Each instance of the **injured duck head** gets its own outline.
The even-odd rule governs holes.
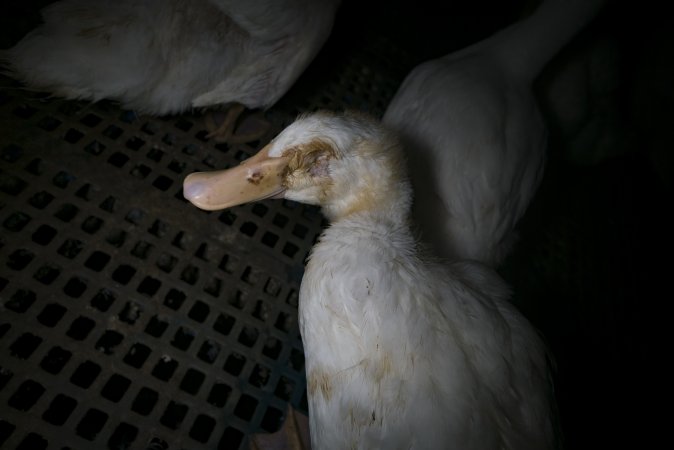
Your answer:
[[[397,139],[375,119],[359,113],[332,114],[326,111],[302,116],[256,154],[236,167],[219,171],[191,173],[184,181],[184,195],[193,205],[206,210],[217,210],[267,198],[283,198],[309,204],[320,205],[327,218],[332,221],[361,212],[381,212],[407,215],[412,197],[401,149]]]

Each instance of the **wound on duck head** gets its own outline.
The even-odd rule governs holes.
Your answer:
[[[411,201],[411,189],[408,182],[402,152],[397,138],[376,120],[364,114],[351,112],[340,114],[319,112],[300,117],[257,154],[235,168],[210,174],[198,173],[189,175],[185,181],[185,197],[199,207],[205,209],[219,209],[271,197],[280,197],[304,203],[321,205],[328,219],[333,220],[356,213],[382,212],[406,215]]]

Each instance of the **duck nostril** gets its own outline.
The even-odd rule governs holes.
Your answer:
[[[255,185],[259,185],[260,183],[264,178],[264,174],[257,170],[249,174],[247,178],[246,178],[248,182],[253,184]]]

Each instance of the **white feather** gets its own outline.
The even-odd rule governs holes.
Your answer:
[[[30,85],[65,97],[94,100],[109,98],[121,101],[127,107],[148,113],[163,114],[179,112],[190,108],[237,102],[249,108],[266,108],[274,104],[289,88],[313,58],[329,35],[338,1],[285,0],[281,1],[261,0],[233,1],[197,0],[187,2],[176,0],[63,0],[43,9],[44,24],[30,33],[14,47],[2,53],[10,74]]]

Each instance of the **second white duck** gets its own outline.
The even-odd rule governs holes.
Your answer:
[[[529,17],[470,47],[419,65],[407,77],[387,109],[383,121],[402,135],[409,155],[410,172],[417,196],[414,208],[415,218],[425,237],[440,256],[450,259],[473,259],[496,267],[508,253],[513,242],[515,225],[527,208],[540,182],[545,160],[547,131],[532,91],[532,83],[546,63],[595,15],[604,0],[543,0],[538,9]]]
[[[230,137],[236,118],[244,109],[269,108],[287,91],[315,56],[329,35],[339,0],[195,0],[187,2],[178,0],[61,0],[45,8],[42,12],[44,22],[13,47],[0,53],[8,73],[32,87],[71,99],[99,100],[105,98],[114,99],[139,112],[159,115],[182,112],[188,109],[224,105],[232,105],[221,131],[225,139]]]

